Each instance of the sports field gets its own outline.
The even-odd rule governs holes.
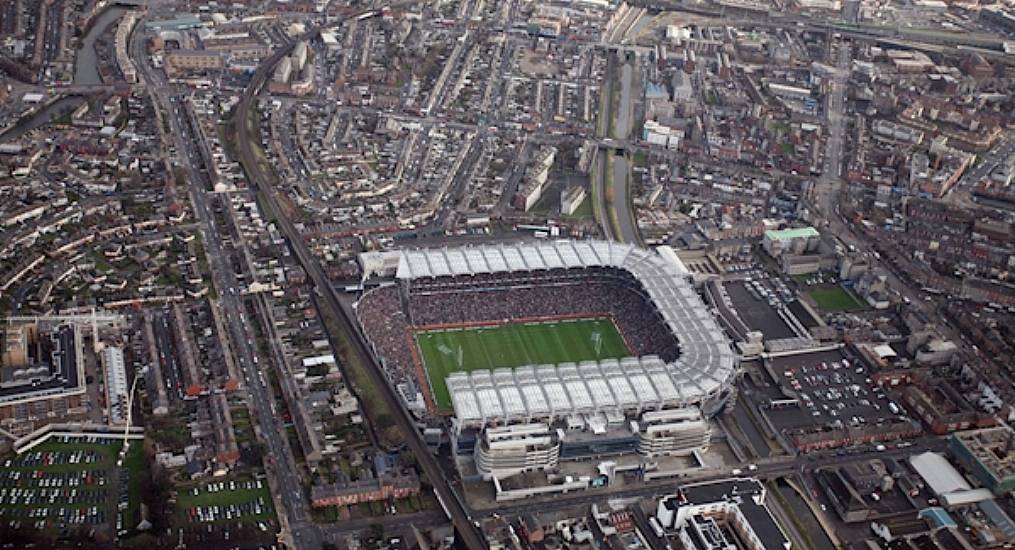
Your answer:
[[[416,333],[415,338],[436,405],[441,410],[450,410],[452,406],[444,379],[452,372],[511,367],[535,364],[551,364],[598,359],[626,357],[632,355],[623,338],[610,318],[597,318],[530,323],[516,323],[460,329],[423,330]]]
[[[864,305],[852,294],[839,286],[823,288],[814,288],[809,291],[809,295],[820,308],[826,312],[831,312],[854,311],[859,309],[863,309]]]

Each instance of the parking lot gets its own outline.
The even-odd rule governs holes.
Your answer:
[[[798,397],[798,404],[775,401],[765,412],[778,430],[825,425],[840,426],[860,426],[905,413],[898,404],[892,402],[881,389],[873,386],[866,367],[845,357],[840,351],[827,351],[773,359],[767,368],[787,393]]]
[[[780,289],[774,288],[768,281],[760,280],[728,282],[725,287],[733,306],[743,322],[751,329],[764,332],[766,340],[789,338],[796,336],[788,324],[780,317],[776,308],[792,297],[788,290],[784,295]],[[756,289],[760,285],[766,294]]]
[[[31,527],[41,531],[53,530],[63,535],[76,526],[98,526],[108,524],[115,516],[119,531],[123,531],[124,516],[137,509],[136,490],[131,481],[131,467],[139,470],[143,459],[140,445],[132,447],[123,468],[115,465],[122,442],[114,440],[63,437],[55,438],[19,455],[9,455],[0,459],[0,519],[13,529]]]
[[[263,531],[273,529],[275,516],[272,502],[266,482],[261,480],[242,479],[217,481],[195,486],[178,489],[176,506],[178,523],[183,524],[254,523]]]

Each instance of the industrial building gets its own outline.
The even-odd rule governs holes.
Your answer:
[[[877,458],[818,469],[815,473],[815,479],[838,516],[847,523],[897,517],[912,517],[918,512],[918,505],[911,495],[919,492],[917,478],[906,471],[902,464],[890,458],[884,460]]]
[[[196,14],[178,14],[178,16],[172,19],[165,20],[149,21],[144,24],[147,31],[176,31],[196,29],[202,26],[202,21]]]
[[[165,70],[169,76],[174,77],[192,72],[202,73],[208,71],[214,71],[221,70],[224,66],[224,57],[218,51],[194,50],[176,50],[165,54]]]
[[[102,350],[101,358],[105,382],[107,418],[110,424],[121,424],[127,422],[128,414],[129,390],[125,368],[123,351],[120,347],[110,346]]]
[[[975,406],[958,389],[953,380],[944,379],[929,369],[912,369],[884,370],[875,373],[873,377],[878,385],[890,385],[897,388],[907,409],[924,422],[932,433],[941,435],[962,430],[992,427],[995,422],[994,416]]]
[[[657,145],[671,149],[678,149],[682,138],[684,137],[684,131],[679,129],[670,127],[653,120],[649,120],[644,123],[642,139],[648,143],[653,145]]]
[[[673,535],[686,549],[701,550],[736,547],[752,550],[787,550],[792,547],[790,541],[765,504],[766,490],[762,483],[754,479],[731,479],[679,487],[677,494],[664,497],[659,501],[654,518],[665,533]]]
[[[819,232],[814,227],[802,227],[798,228],[766,231],[762,241],[762,247],[769,255],[778,260],[783,272],[789,275],[801,275],[813,273],[824,270],[835,270],[839,264],[839,260],[833,248],[823,243]]]
[[[820,234],[813,226],[793,229],[771,230],[765,232],[762,243],[764,250],[773,257],[778,257],[785,252],[800,254],[816,251],[820,238]]]
[[[998,496],[1015,491],[1015,430],[1006,425],[992,428],[954,433],[949,443],[949,447],[958,462],[987,488]]]
[[[523,182],[515,199],[515,207],[521,210],[528,211],[538,203],[548,186],[550,170],[555,160],[557,149],[552,146],[548,146],[541,150],[527,169]]]
[[[72,325],[61,325],[49,332],[43,331],[37,323],[4,326],[0,367],[0,427],[16,435],[22,435],[51,422],[73,420],[87,413],[88,398],[86,393],[81,333]]]
[[[587,196],[585,188],[581,186],[573,186],[567,188],[561,192],[560,205],[561,214],[568,216],[572,216],[585,201]]]
[[[974,489],[958,470],[941,454],[928,451],[908,458],[910,465],[913,469],[925,482],[933,494],[945,504],[951,506],[978,502],[992,498],[990,492],[982,489]]]

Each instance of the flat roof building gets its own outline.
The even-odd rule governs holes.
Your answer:
[[[769,230],[764,233],[762,244],[763,248],[773,257],[780,257],[785,251],[798,255],[815,252],[818,248],[821,234],[813,227],[798,228],[778,230]]]
[[[949,443],[949,447],[960,464],[977,478],[982,484],[996,495],[1001,495],[1015,491],[1015,430],[1007,426],[996,427],[954,433]]]
[[[102,351],[101,358],[105,380],[106,399],[108,422],[112,424],[121,424],[126,422],[128,414],[128,389],[123,351],[120,347],[108,346]]]
[[[658,503],[655,516],[663,530],[676,536],[686,549],[705,550],[736,547],[757,550],[789,550],[792,546],[786,535],[765,504],[766,488],[759,480],[738,478],[679,487],[677,494],[664,497]]]
[[[559,463],[560,443],[556,434],[545,422],[497,427],[492,427],[485,430],[475,449],[475,459],[478,472],[487,480],[494,478],[503,479],[520,473],[555,469]]]
[[[145,23],[146,30],[151,31],[178,31],[198,28],[203,24],[197,15],[191,14],[181,14],[177,17],[172,19],[151,21]]]
[[[4,352],[0,364],[0,426],[16,435],[22,435],[51,422],[66,421],[87,413],[88,400],[85,385],[81,333],[72,325],[61,325],[49,331],[41,329],[36,324],[24,325],[4,326]]]

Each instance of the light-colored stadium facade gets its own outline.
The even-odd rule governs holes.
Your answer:
[[[721,396],[730,386],[738,373],[738,361],[725,334],[694,289],[688,272],[669,248],[647,250],[640,247],[608,241],[560,240],[445,248],[405,250],[365,254],[362,258],[365,279],[376,273],[394,271],[396,278],[411,285],[412,280],[493,273],[536,272],[554,269],[611,268],[627,271],[637,280],[680,345],[680,357],[668,363],[655,356],[498,369],[454,373],[446,379],[454,410],[456,431],[508,423],[543,421],[547,422],[575,415],[614,413],[629,415],[645,411],[704,404]]]

